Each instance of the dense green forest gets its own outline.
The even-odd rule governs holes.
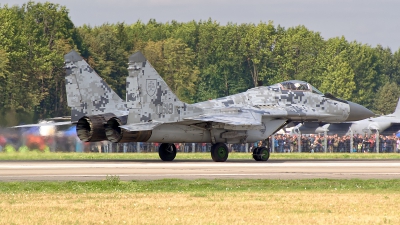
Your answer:
[[[164,24],[152,19],[146,23],[139,20],[133,24],[104,24],[96,27],[86,26],[76,27],[72,22],[66,7],[48,2],[44,3],[29,2],[20,6],[0,5],[0,101],[1,125],[12,125],[22,122],[34,122],[40,118],[69,115],[64,87],[63,55],[73,49],[77,50],[124,100],[128,56],[136,51],[141,50],[170,86],[182,100],[191,103],[241,92],[260,84],[267,85],[290,79],[305,80],[324,92],[330,92],[338,97],[354,101],[380,113],[386,114],[392,112],[400,95],[399,87],[400,77],[400,49],[394,52],[389,48],[348,41],[343,36],[326,40],[318,32],[309,30],[304,26],[286,28],[276,25],[272,21],[255,24],[237,24],[231,23],[223,25],[214,20],[183,22],[171,21]]]

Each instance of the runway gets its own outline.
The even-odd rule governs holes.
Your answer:
[[[353,178],[364,179],[400,179],[400,160],[271,160],[267,162],[257,162],[250,160],[232,160],[222,163],[217,163],[210,160],[191,160],[167,162],[152,160],[118,161],[114,161],[4,161],[0,162],[0,181],[77,181],[104,180],[108,176],[117,176],[122,180],[152,180],[169,178],[186,179],[305,179],[321,178],[336,179],[349,179]]]

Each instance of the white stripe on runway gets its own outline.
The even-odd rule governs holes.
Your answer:
[[[400,167],[400,163],[395,163],[387,162],[381,163],[373,162],[369,163],[365,162],[360,163],[356,162],[344,162],[340,163],[334,162],[326,162],[322,163],[318,162],[301,162],[279,163],[271,163],[265,162],[267,163],[128,163],[130,164],[124,163],[125,164],[113,163],[109,164],[103,163],[99,164],[97,163],[79,164],[81,163],[73,164],[63,164],[65,163],[51,164],[41,163],[40,165],[24,164],[19,165],[11,164],[0,164],[0,169],[57,169],[80,168],[137,168],[141,169],[144,168],[180,168],[182,167],[199,168],[207,167],[220,168],[242,167],[243,168],[280,167]]]
[[[14,175],[12,176],[8,175],[4,176],[0,176],[0,179],[7,178],[27,177],[31,178],[50,177],[102,177],[106,178],[107,176],[130,177],[164,177],[167,175],[161,174],[124,174],[102,175],[98,174],[98,175],[89,174],[85,175],[86,174],[72,175],[54,175],[44,174],[42,175]],[[272,175],[281,175],[281,173],[276,173],[254,174],[244,174],[246,173],[240,174],[199,174],[195,173],[191,174],[171,174],[170,178],[171,177],[179,177],[183,176],[187,177],[200,176],[210,177],[215,176],[255,176],[260,177]],[[346,175],[400,175],[400,173],[346,173]],[[308,173],[288,173],[291,174],[300,174],[303,176],[305,175],[314,176],[314,174]],[[335,174],[342,174],[340,173],[332,173]]]

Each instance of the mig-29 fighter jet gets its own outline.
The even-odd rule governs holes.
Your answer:
[[[173,161],[176,155],[176,148],[174,143],[212,143],[211,154],[212,159],[217,162],[223,162],[227,160],[229,151],[225,143],[251,143],[265,139],[292,121],[338,122],[359,120],[370,117],[374,114],[364,107],[355,103],[338,99],[330,95],[325,95],[308,83],[301,81],[287,81],[268,86],[261,86],[250,89],[245,92],[208,101],[190,104],[180,101],[142,53],[137,52],[129,57],[128,69],[129,75],[126,79],[126,101],[122,100],[94,71],[77,52],[73,51],[65,55],[66,83],[67,98],[68,104],[71,109],[71,122],[76,123],[77,135],[82,141],[93,142],[108,140],[115,143],[134,142],[155,142],[162,143],[158,150],[160,158],[164,161]],[[253,150],[253,158],[258,161],[267,161],[270,154],[268,147],[258,147]]]

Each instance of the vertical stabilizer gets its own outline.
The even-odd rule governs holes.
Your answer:
[[[393,114],[399,116],[400,116],[400,98],[399,98],[396,108]]]
[[[181,113],[187,110],[188,105],[185,103],[180,101],[153,67],[141,52],[137,52],[129,57],[129,68],[128,66],[129,75],[127,78],[127,105],[130,110],[128,119],[128,123],[133,123],[155,121],[170,122],[179,121]]]
[[[111,112],[122,111],[126,111],[126,104],[108,85],[86,62],[76,51],[73,50],[64,56],[65,61],[66,77],[65,76],[67,98],[68,106],[71,107],[71,121],[76,122],[83,116],[97,115]]]

